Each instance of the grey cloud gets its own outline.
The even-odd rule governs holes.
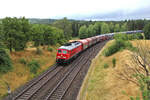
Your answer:
[[[74,16],[72,16],[72,18],[77,19],[82,19],[95,20],[93,19],[100,20],[118,20],[133,19],[139,19],[150,18],[150,5],[149,7],[141,8],[136,10],[132,12],[131,12],[120,10],[105,14],[99,14],[99,13],[91,15],[85,16],[80,15],[82,16],[79,15],[78,17],[78,15]]]

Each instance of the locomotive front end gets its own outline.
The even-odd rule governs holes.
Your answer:
[[[58,63],[63,63],[68,61],[69,55],[68,50],[63,49],[59,49],[57,50],[56,61]]]

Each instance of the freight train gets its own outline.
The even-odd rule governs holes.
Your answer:
[[[144,31],[140,30],[136,30],[134,31],[129,31],[123,32],[111,33],[99,35],[84,39],[79,40],[72,42],[66,44],[58,48],[56,58],[56,63],[66,63],[70,62],[73,58],[75,58],[83,51],[96,44],[97,43],[113,38],[114,35],[119,33],[126,34],[130,34],[141,33]]]

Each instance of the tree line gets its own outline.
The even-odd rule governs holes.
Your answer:
[[[86,24],[81,26],[79,29],[79,37],[81,38],[85,38],[101,34],[116,32],[130,31],[133,30],[143,30],[145,26],[146,25],[150,22],[147,20],[127,20],[129,21],[125,20],[127,21],[111,22],[113,21],[107,22],[98,22],[92,23],[89,25]]]
[[[27,47],[26,46],[27,42],[31,42],[30,41],[34,42],[34,46],[47,45],[56,45],[54,44],[59,43],[61,44],[65,42],[70,39],[70,32],[66,29],[69,28],[66,24],[60,26],[59,28],[54,26],[55,25],[37,24],[30,24],[28,19],[24,18],[25,17],[19,18],[13,18],[7,17],[3,19],[0,25],[0,36],[1,40],[6,47],[7,48],[11,51],[16,50],[14,51],[25,50],[23,49]],[[61,20],[55,23],[53,24],[58,24],[58,26],[61,21]],[[66,23],[68,24],[68,21],[61,22],[63,23],[61,24]],[[62,26],[64,27],[61,27]]]
[[[0,23],[0,39],[4,41],[3,42],[10,51],[15,50],[15,51],[24,50],[26,47],[27,42],[31,41],[34,42],[34,46],[39,47],[37,46],[44,45],[54,45],[57,43],[63,44],[72,37],[76,37],[85,38],[101,34],[116,32],[126,31],[135,30],[140,30],[144,29],[147,34],[144,36],[148,38],[147,39],[150,37],[149,32],[149,28],[148,23],[150,23],[150,21],[148,20],[135,20],[115,21],[88,21],[72,20],[68,20],[66,17],[62,19],[54,21],[53,23],[49,24],[31,24],[29,20],[24,17],[20,18],[13,18],[7,17],[3,19],[2,19]]]

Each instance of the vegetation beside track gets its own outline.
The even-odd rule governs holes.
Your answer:
[[[10,56],[12,60],[13,68],[11,71],[5,74],[1,74],[0,77],[0,100],[1,100],[3,96],[7,95],[7,86],[5,82],[7,82],[9,84],[12,91],[19,87],[23,85],[28,81],[32,79],[34,77],[38,75],[44,71],[49,68],[49,66],[53,65],[55,63],[55,59],[54,59],[56,56],[56,49],[61,45],[56,45],[58,46],[43,47],[39,47],[42,53],[43,54],[37,54],[37,49],[35,48],[29,48],[23,51],[19,51],[10,53]],[[36,74],[34,71],[33,74],[29,66],[32,63],[33,66],[33,62],[32,61],[36,62],[37,61],[40,66],[40,68],[38,68]],[[51,48],[51,50],[47,49],[50,48]],[[35,62],[34,65],[36,65]]]
[[[132,83],[126,80],[120,80],[117,76],[119,75],[116,73],[122,71],[123,67],[125,64],[130,62],[131,60],[131,54],[132,52],[128,50],[122,50],[110,56],[106,57],[103,54],[104,49],[109,47],[115,41],[113,40],[111,41],[109,41],[106,45],[101,51],[98,55],[92,62],[92,64],[86,77],[83,84],[79,94],[79,99],[82,100],[126,100],[130,99],[130,96],[136,97],[137,95],[141,95],[140,93],[139,87]],[[116,58],[116,63],[115,67],[114,67],[112,59]],[[134,45],[137,43],[135,42],[140,41],[145,42],[141,40],[139,40],[136,41],[132,41],[132,44]],[[105,68],[104,65],[106,64],[109,66]]]

